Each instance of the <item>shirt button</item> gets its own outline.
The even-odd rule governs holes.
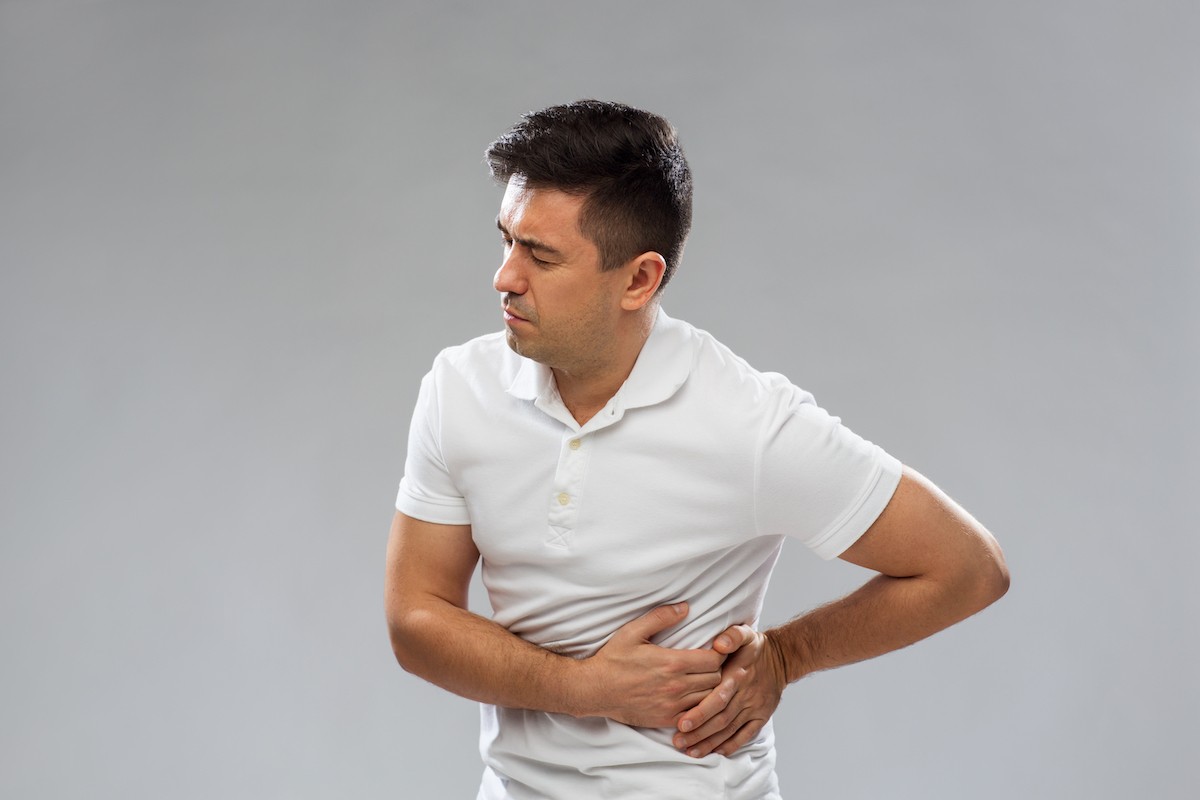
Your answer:
[[[570,496],[564,492],[557,495],[557,500],[559,504],[565,506],[570,502]]]
[[[569,445],[570,449],[574,450],[578,450],[581,446],[581,442],[578,438],[570,441]]]

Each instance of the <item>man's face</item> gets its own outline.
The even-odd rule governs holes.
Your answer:
[[[615,329],[620,316],[621,270],[602,271],[598,248],[580,232],[578,222],[584,198],[553,189],[527,187],[518,176],[509,181],[497,220],[504,242],[504,260],[494,277],[494,287],[501,293],[508,343],[517,353],[573,375],[603,367],[613,350]]]

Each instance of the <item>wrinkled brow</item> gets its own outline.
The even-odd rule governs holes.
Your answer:
[[[498,216],[496,219],[497,228],[507,237],[531,249],[536,249],[554,257],[564,257],[564,254],[559,250],[535,238],[529,237],[518,237],[511,235]]]

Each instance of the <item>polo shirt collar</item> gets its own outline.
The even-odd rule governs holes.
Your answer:
[[[611,424],[621,418],[625,410],[658,404],[672,397],[687,380],[694,362],[694,345],[688,325],[669,317],[660,307],[653,327],[627,379],[602,412],[596,415],[585,427],[592,428],[592,422],[604,418],[603,425]],[[550,367],[521,356],[521,365],[506,393],[519,399],[532,400],[539,409],[564,422],[563,413],[573,422],[563,406]]]
[[[668,316],[660,307],[653,327],[629,376],[614,397],[614,401],[619,401],[623,410],[654,405],[670,399],[686,381],[690,374],[695,360],[694,346],[689,326]]]

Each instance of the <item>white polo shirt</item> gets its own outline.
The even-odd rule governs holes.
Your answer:
[[[513,353],[500,332],[442,351],[421,384],[396,508],[412,517],[441,524],[471,524],[496,622],[534,644],[574,657],[591,656],[619,627],[658,605],[689,601],[689,617],[655,639],[663,647],[704,648],[731,623],[757,624],[767,584],[785,536],[795,536],[827,560],[840,554],[868,528],[887,504],[900,478],[900,463],[815,405],[812,397],[777,374],[758,372],[706,333],[661,313],[630,375],[608,405],[581,427],[562,403],[549,368]],[[771,726],[731,757],[689,758],[671,746],[672,729],[633,728],[613,721],[483,705],[480,749],[486,766],[479,798],[754,798],[778,797]]]

